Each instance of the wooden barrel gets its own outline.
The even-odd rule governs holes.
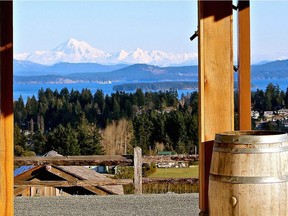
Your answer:
[[[209,216],[288,216],[288,210],[288,137],[286,133],[282,132],[260,131],[235,131],[216,134],[213,149],[209,179]]]

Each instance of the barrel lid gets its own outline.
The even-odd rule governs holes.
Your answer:
[[[215,136],[215,142],[220,143],[234,143],[245,144],[266,143],[267,143],[288,142],[288,138],[287,133],[278,131],[265,131],[255,130],[252,130],[248,131],[230,131],[221,133],[217,133]]]

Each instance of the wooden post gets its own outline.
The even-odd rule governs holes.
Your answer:
[[[134,180],[135,194],[142,194],[142,149],[139,147],[135,147],[134,150]]]
[[[250,7],[249,0],[239,0],[238,5],[238,64],[238,78],[239,100],[239,130],[251,130],[251,93],[250,60]]]
[[[0,80],[1,84],[0,89],[0,185],[0,216],[9,216],[14,214],[13,191],[13,120],[13,47],[13,30],[12,26],[13,20],[12,1],[0,1]]]
[[[199,18],[198,29],[199,63],[199,121],[199,158],[200,164],[199,169],[199,178],[200,182],[199,195],[199,205],[202,215],[209,211],[208,199],[208,191],[209,175],[213,144],[215,136],[215,133],[234,130],[234,91],[233,68],[233,54],[232,21],[232,0],[222,1],[210,1],[198,0],[198,12]]]

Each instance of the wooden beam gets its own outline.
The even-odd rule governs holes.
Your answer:
[[[14,189],[14,196],[22,195],[22,191],[25,190],[29,189],[29,187],[23,186],[24,187],[20,186],[15,188]]]
[[[143,184],[158,184],[167,183],[172,185],[177,184],[189,184],[198,185],[199,183],[199,179],[197,178],[143,178]]]
[[[77,186],[81,187],[86,186],[95,186],[116,185],[123,185],[132,184],[134,180],[130,179],[110,179],[112,180],[108,182],[104,181],[97,181],[97,182],[86,180],[77,180],[77,182],[73,182],[65,181],[66,180],[58,181],[54,180],[52,181],[48,180],[42,181],[44,180],[34,181],[26,181],[18,180],[14,182],[14,185],[15,189],[13,190],[20,188],[24,189],[25,188],[34,186],[41,186],[62,187],[68,187]],[[198,178],[143,178],[143,184],[167,183],[172,184],[188,183],[193,184],[198,184]]]
[[[46,180],[44,181],[41,180],[37,181],[24,181],[18,180],[14,182],[14,186],[17,187],[24,186],[28,187],[27,186],[31,187],[32,186],[42,186],[61,187],[68,187],[77,186],[81,187],[88,186],[96,186],[115,185],[124,185],[133,183],[132,179],[110,179],[112,180],[108,182],[106,181],[96,181],[98,182],[86,180],[82,180],[72,181],[74,182],[64,180],[60,181],[53,180],[53,181]]]
[[[142,194],[142,149],[139,147],[135,147],[134,150],[134,185],[135,191],[134,189],[135,194]]]
[[[233,61],[232,14],[232,0],[222,1],[208,1],[198,0],[198,11],[199,21],[198,25],[199,29],[198,31],[199,63],[199,121],[199,141],[200,149],[199,160],[200,164],[199,177],[200,183],[199,192],[199,204],[200,210],[204,213],[208,211],[208,187],[211,156],[215,133],[234,130],[234,99]]]
[[[238,5],[238,68],[239,66],[238,73],[239,105],[239,130],[251,130],[251,83],[250,66],[251,62],[250,57],[250,0],[239,0]]]
[[[79,166],[100,165],[132,165],[133,163],[132,159],[129,159],[130,156],[129,155],[125,157],[120,155],[111,155],[113,156],[107,155],[90,155],[86,156],[82,156],[50,157],[35,157],[37,156],[29,157],[15,157],[14,160],[14,165],[16,166],[31,165],[45,165],[68,166]]]
[[[191,162],[199,160],[199,159],[198,155],[173,155],[149,156],[146,155],[142,157],[142,163],[147,163],[149,164],[154,163],[171,162]]]
[[[13,1],[0,1],[0,83],[0,152],[0,216],[13,215],[14,211],[13,196],[14,198],[13,189],[13,142],[13,109]]]
[[[65,166],[78,166],[101,165],[133,165],[133,161],[132,159],[133,155],[120,156],[120,155],[111,156],[103,155],[92,155],[90,156],[78,156],[56,157],[15,157],[14,162],[15,166],[30,165],[45,165],[50,164],[48,165]],[[183,161],[194,161],[199,159],[198,155],[167,155],[163,156],[143,156],[143,163],[151,163]]]
[[[85,188],[85,189],[90,191],[98,195],[105,195],[114,194],[110,191],[107,191],[107,190],[103,188],[98,188],[102,186],[96,187],[95,187],[91,185],[90,186],[86,186],[82,187]]]
[[[71,183],[72,183],[72,184],[77,182],[78,178],[75,177],[70,174],[67,173],[63,171],[53,167],[54,166],[46,166],[46,170],[51,173],[61,178],[66,180]]]
[[[37,177],[38,173],[42,171],[39,170],[42,169],[42,166],[36,166],[32,168],[27,171],[22,173],[14,178],[15,181],[23,181],[31,179]]]
[[[47,171],[52,173],[66,180],[71,184],[77,184],[78,179],[70,174],[67,173],[61,170],[57,169],[52,166],[47,166],[46,169]],[[82,187],[92,192],[99,195],[103,195],[112,194],[112,192],[108,191],[100,186],[99,187],[95,187],[90,184],[89,185],[87,181],[87,185]]]

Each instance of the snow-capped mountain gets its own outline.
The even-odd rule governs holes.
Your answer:
[[[197,58],[197,54],[195,53],[187,53],[181,54],[167,53],[158,50],[148,51],[138,48],[137,49],[131,52],[127,52],[122,50],[117,58],[118,62],[121,61],[124,63],[129,64],[133,64],[137,63],[155,65],[161,66],[165,66],[183,64],[187,63],[188,64],[196,64]]]
[[[23,53],[25,54],[16,54],[14,59],[20,60],[24,60],[46,65],[50,65],[61,62],[80,63],[105,63],[106,60],[111,54],[105,52],[95,48],[83,41],[78,41],[75,39],[70,39],[51,50],[47,51],[36,51],[31,54]]]
[[[178,65],[197,64],[197,53],[181,53],[183,54],[166,53],[162,51],[155,50],[151,51],[147,51],[139,48],[131,52],[123,50],[119,52],[115,53],[108,53],[93,47],[87,43],[83,41],[79,41],[75,39],[70,39],[51,50],[47,51],[36,51],[33,53],[23,53],[15,54],[14,58],[18,60],[22,60],[29,61],[40,64],[49,65],[61,62],[78,63],[87,63],[112,64],[133,64],[142,63],[156,65],[161,66]]]

